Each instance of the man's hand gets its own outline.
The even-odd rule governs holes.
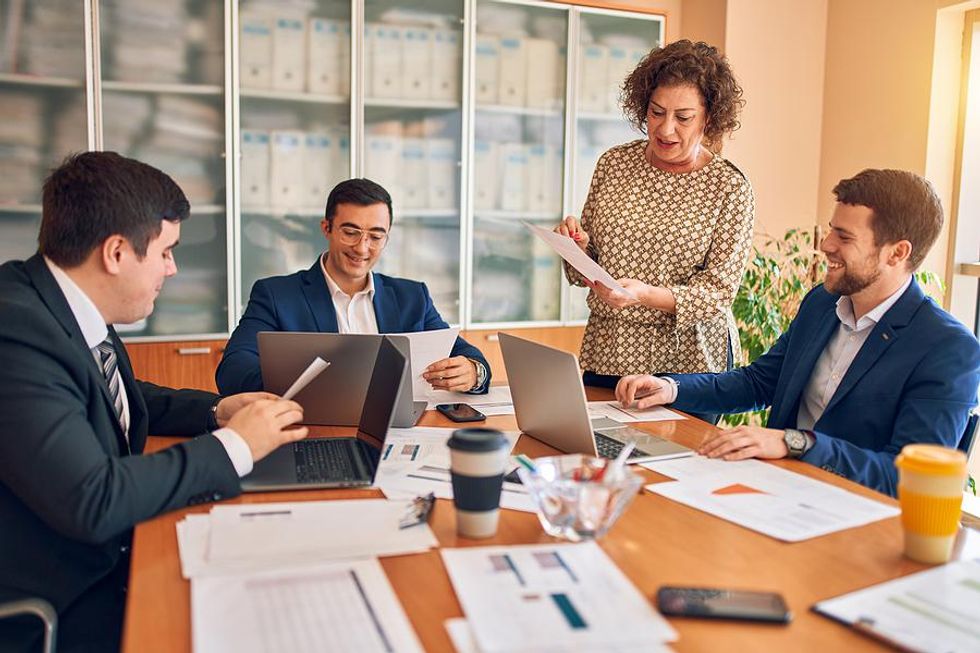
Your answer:
[[[632,296],[612,289],[597,281],[593,282],[586,280],[585,283],[601,300],[609,306],[615,309],[621,309],[626,307],[638,305],[642,303],[640,299],[650,286],[640,281],[633,279],[625,278],[617,280]]]
[[[434,362],[424,370],[422,375],[424,380],[431,384],[432,388],[460,392],[468,392],[477,382],[477,369],[474,362],[463,356],[457,356]]]
[[[260,398],[249,403],[236,412],[228,422],[227,427],[233,429],[248,445],[254,462],[260,460],[283,444],[300,440],[308,435],[308,427],[287,428],[303,419],[303,408],[294,401]]]
[[[224,427],[235,413],[246,406],[258,400],[276,400],[280,398],[277,395],[266,392],[250,392],[246,393],[242,393],[222,398],[217,405],[217,409],[215,412],[215,417],[219,427]]]
[[[789,452],[783,438],[785,431],[778,429],[772,429],[753,426],[741,426],[725,430],[708,437],[701,444],[697,452],[710,458],[722,458],[726,460],[740,460],[749,458],[778,459],[787,457]]]
[[[578,220],[572,216],[567,216],[559,225],[554,228],[554,232],[562,235],[571,237],[575,242],[584,252],[587,251],[587,247],[590,240],[589,234],[582,228]]]
[[[617,384],[615,391],[616,398],[624,408],[630,408],[635,400],[637,409],[644,409],[668,403],[673,400],[670,382],[661,378],[650,375],[629,375],[621,378]]]

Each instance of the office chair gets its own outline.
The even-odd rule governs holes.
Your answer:
[[[47,600],[36,598],[31,598],[0,603],[0,619],[21,615],[32,614],[41,619],[44,625],[44,632],[43,653],[54,653],[56,645],[57,614],[52,605]]]
[[[957,448],[962,451],[967,455],[967,460],[969,461],[973,449],[976,442],[976,437],[979,430],[980,432],[980,407],[972,409],[969,415],[966,427]]]

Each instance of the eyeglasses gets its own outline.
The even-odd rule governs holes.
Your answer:
[[[370,250],[376,250],[383,248],[386,244],[388,240],[388,232],[366,231],[356,227],[346,226],[340,226],[336,232],[337,237],[340,243],[349,246],[357,246],[366,236]]]

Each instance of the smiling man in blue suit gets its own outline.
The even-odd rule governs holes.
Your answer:
[[[969,410],[976,404],[980,371],[980,347],[975,336],[926,296],[912,276],[938,235],[944,220],[940,201],[927,181],[910,172],[868,169],[834,187],[837,204],[821,249],[828,259],[827,279],[806,296],[794,321],[771,349],[750,365],[726,373],[624,377],[616,388],[617,398],[626,406],[636,401],[640,407],[669,403],[684,411],[735,413],[772,406],[767,428],[747,426],[721,431],[703,441],[699,453],[719,459],[795,457],[893,496],[898,489],[894,459],[904,445],[921,441],[955,448],[964,432]]]
[[[329,247],[309,269],[289,275],[264,279],[255,283],[245,312],[230,339],[216,373],[217,386],[222,394],[263,389],[256,336],[260,331],[275,331],[370,334],[415,332],[447,328],[423,283],[371,272],[388,241],[392,224],[392,203],[389,193],[375,182],[365,179],[350,179],[339,184],[330,192],[321,226]],[[436,389],[475,393],[486,393],[492,376],[489,365],[479,349],[457,337],[449,357],[431,364],[422,375]]]

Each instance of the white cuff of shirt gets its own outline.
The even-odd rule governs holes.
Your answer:
[[[656,377],[668,383],[665,393],[666,404],[671,404],[677,399],[678,391],[678,384],[673,378],[667,377]]]
[[[215,430],[213,434],[223,446],[233,465],[237,474],[240,478],[249,474],[252,470],[254,464],[249,446],[241,436],[234,430],[226,427]]]

